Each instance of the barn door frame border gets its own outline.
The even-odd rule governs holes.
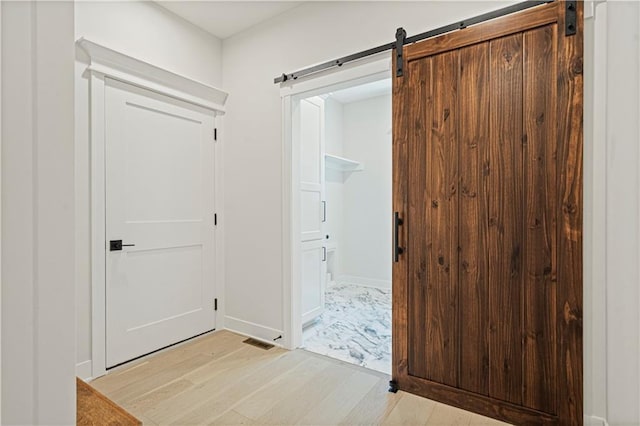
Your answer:
[[[221,127],[219,117],[225,114],[224,105],[228,96],[226,92],[131,57],[83,38],[75,42],[79,53],[89,61],[85,71],[89,86],[89,99],[90,189],[91,224],[90,235],[91,263],[90,267],[91,275],[91,367],[82,370],[91,372],[91,379],[106,375],[106,264],[107,242],[105,231],[106,220],[105,139],[105,79],[113,79],[210,110],[214,115],[217,128]],[[216,229],[215,248],[216,257],[215,290],[216,297],[220,298],[224,291],[224,220],[219,221]],[[215,201],[218,218],[224,217],[223,195],[223,148],[218,134],[215,156]],[[216,314],[216,328],[223,328],[224,313],[219,310]]]

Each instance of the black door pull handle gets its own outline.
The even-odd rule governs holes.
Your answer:
[[[403,220],[399,217],[399,213],[395,211],[394,216],[394,262],[399,262],[399,256],[404,253],[404,249],[400,246],[399,241],[399,227],[403,224]]]
[[[110,240],[110,251],[121,251],[123,247],[131,247],[136,245],[134,244],[123,244],[122,240]]]

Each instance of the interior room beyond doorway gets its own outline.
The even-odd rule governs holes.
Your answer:
[[[391,164],[391,79],[384,79],[300,100],[301,163],[302,283],[302,318],[303,334],[302,347],[313,352],[386,373],[391,371]],[[315,218],[318,226],[313,233]]]

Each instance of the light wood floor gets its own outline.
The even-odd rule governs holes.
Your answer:
[[[357,425],[373,424],[396,425],[505,425],[497,421],[402,392],[394,394],[387,392],[389,376],[300,350],[291,351],[275,348],[264,350],[242,343],[245,337],[226,331],[219,331],[122,367],[92,382],[93,386],[136,416],[146,424],[173,424],[177,425],[200,424],[231,425],[235,424],[304,425]]]

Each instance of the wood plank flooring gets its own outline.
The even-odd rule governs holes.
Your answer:
[[[264,350],[242,343],[245,337],[226,331],[218,331],[121,367],[90,384],[148,425],[186,425],[195,424],[228,425],[244,424],[259,425],[374,425],[505,425],[503,423],[403,392],[392,394],[387,391],[389,376],[301,350],[289,351],[278,348]]]

